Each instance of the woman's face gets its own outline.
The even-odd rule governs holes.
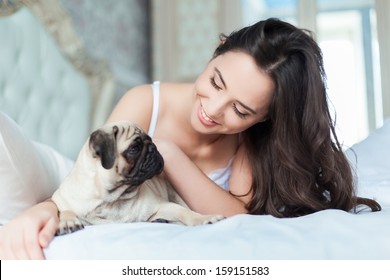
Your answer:
[[[228,52],[213,59],[207,66],[195,82],[194,89],[195,100],[191,115],[191,122],[194,128],[201,133],[210,134],[218,133],[227,134],[234,134],[242,132],[253,125],[266,119],[268,114],[268,110],[272,97],[274,86],[273,82],[270,77],[259,68],[252,57],[243,52],[234,51],[236,52]]]

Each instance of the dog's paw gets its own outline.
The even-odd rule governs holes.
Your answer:
[[[172,222],[166,219],[160,218],[150,221],[153,223],[170,223]]]
[[[84,228],[84,226],[82,222],[74,213],[69,211],[65,211],[65,213],[63,212],[60,213],[60,220],[56,234],[58,236],[68,234],[80,230]]]
[[[222,220],[226,218],[222,215],[203,215],[204,219],[202,224],[212,224]]]
[[[194,226],[211,224],[215,223],[224,219],[226,218],[222,215],[204,215],[196,214],[194,215],[188,215],[185,217],[186,218],[181,220],[182,223],[189,226]]]
[[[58,236],[72,233],[76,231],[80,230],[84,228],[84,226],[80,220],[76,217],[75,219],[63,220],[60,221],[56,234]]]

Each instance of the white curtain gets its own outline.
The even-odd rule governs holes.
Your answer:
[[[383,110],[383,115],[384,119],[390,118],[390,51],[390,38],[389,34],[390,26],[390,1],[386,0],[375,0],[375,4],[377,19],[378,39],[380,55],[381,79],[382,90]]]

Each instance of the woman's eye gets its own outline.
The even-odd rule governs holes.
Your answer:
[[[216,82],[215,81],[214,77],[210,77],[210,82],[215,89],[219,91],[220,90],[222,90],[222,88],[218,86]]]
[[[245,119],[247,115],[247,114],[240,112],[237,107],[236,104],[233,104],[233,109],[234,111],[240,118]]]

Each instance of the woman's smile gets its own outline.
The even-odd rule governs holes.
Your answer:
[[[198,111],[198,117],[202,124],[204,124],[206,126],[214,126],[219,124],[216,122],[211,118],[210,118],[204,110],[202,105],[200,104]]]

